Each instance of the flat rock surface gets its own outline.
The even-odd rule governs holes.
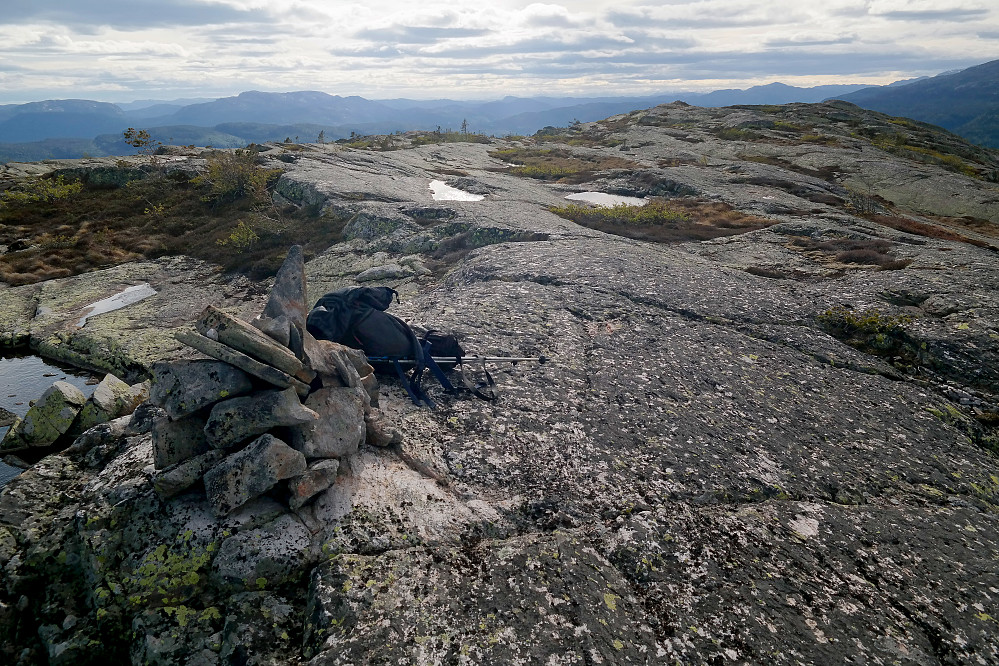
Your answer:
[[[394,378],[382,377],[378,407],[405,442],[382,449],[365,445],[340,460],[334,483],[291,514],[282,487],[221,518],[195,489],[165,501],[155,493],[150,436],[131,436],[82,452],[47,457],[6,485],[0,503],[0,626],[7,655],[84,655],[91,644],[106,645],[108,663],[234,663],[248,618],[265,611],[274,619],[247,632],[247,648],[260,663],[760,663],[977,664],[998,662],[999,443],[999,255],[994,251],[997,187],[982,175],[997,157],[955,144],[978,179],[920,153],[872,139],[900,125],[834,104],[706,110],[668,105],[584,126],[575,143],[542,144],[579,155],[625,157],[638,166],[591,174],[586,182],[556,184],[517,176],[487,151],[516,143],[438,145],[395,151],[300,151],[281,178],[279,196],[346,217],[345,240],[305,263],[310,303],[380,265],[429,267],[385,279],[401,295],[390,311],[417,327],[456,333],[470,354],[548,357],[547,363],[491,364],[502,397],[494,403],[446,395],[431,379],[424,382],[440,410],[417,409]],[[122,363],[173,355],[179,345],[143,343],[153,323],[169,331],[193,321],[209,302],[250,319],[260,310],[262,289],[175,258],[6,291],[0,321],[44,344],[88,304],[141,278],[160,294],[67,333],[77,353],[110,358],[103,345],[118,338]],[[653,244],[581,227],[547,210],[581,189],[629,195],[690,192],[773,222],[768,228],[703,242]],[[960,231],[979,245],[895,230],[845,205],[853,191],[894,210]],[[891,271],[839,260],[821,244],[837,238],[877,243],[906,264]],[[428,182],[457,173],[483,201],[433,201]],[[852,312],[861,329],[836,328],[843,312]],[[182,301],[160,298],[171,287]]]

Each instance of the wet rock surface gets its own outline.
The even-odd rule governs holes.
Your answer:
[[[416,326],[454,331],[471,354],[548,356],[548,363],[489,366],[503,394],[496,404],[449,396],[428,380],[438,411],[416,408],[391,378],[377,389],[381,436],[372,435],[333,464],[302,456],[292,475],[231,512],[213,510],[200,477],[230,454],[214,450],[157,471],[149,428],[100,426],[64,454],[46,457],[6,485],[0,498],[0,626],[5,662],[30,664],[98,658],[107,663],[637,663],[867,663],[973,664],[997,662],[999,464],[995,429],[999,390],[999,259],[988,247],[898,231],[836,203],[864,178],[891,204],[930,216],[970,215],[995,222],[995,184],[877,150],[844,130],[838,145],[805,143],[762,109],[702,110],[670,105],[590,127],[626,149],[596,145],[575,151],[626,155],[642,169],[598,173],[585,185],[547,184],[506,174],[487,146],[451,144],[385,153],[350,151],[301,156],[278,185],[285,199],[356,214],[346,240],[304,264],[310,302],[374,267],[428,265],[435,273],[385,276],[401,297],[391,311]],[[546,210],[579,187],[633,195],[694,191],[778,222],[769,228],[710,241],[655,245],[582,228]],[[70,321],[79,298],[58,297],[63,280],[11,291],[2,316],[10,331],[44,330],[43,322]],[[370,371],[347,354],[304,339],[302,352],[332,391],[353,392]],[[877,240],[911,263],[893,271],[840,262],[810,244],[838,238]],[[193,321],[209,302],[250,322],[263,305],[263,289],[232,289],[172,311],[172,331]],[[434,203],[427,187],[433,169],[462,170],[483,187],[484,201]],[[122,342],[120,357],[139,366],[174,356],[173,341],[154,354]],[[125,310],[93,318],[92,341],[126,330]],[[783,134],[783,144],[754,141],[732,130]],[[137,318],[160,294],[132,307]]]

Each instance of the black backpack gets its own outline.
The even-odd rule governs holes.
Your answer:
[[[427,396],[422,387],[423,372],[428,369],[449,393],[459,392],[443,373],[459,364],[464,353],[456,337],[429,330],[421,340],[407,323],[385,311],[398,296],[396,291],[387,287],[347,287],[327,294],[318,300],[307,319],[307,329],[315,338],[330,340],[363,351],[377,372],[397,374],[413,402],[435,408],[433,401]],[[483,399],[495,400],[495,393],[482,391],[480,387],[471,388],[463,376],[464,386]],[[456,361],[443,363],[443,368],[434,361],[434,356],[452,358]],[[403,364],[413,366],[408,375],[403,369]],[[489,388],[493,386],[492,378],[488,376]]]

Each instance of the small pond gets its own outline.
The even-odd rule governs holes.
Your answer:
[[[62,365],[58,365],[34,355],[14,350],[0,350],[0,440],[8,432],[12,415],[24,417],[30,407],[29,402],[37,399],[56,381],[65,381],[77,387],[88,397],[93,393],[100,378],[86,371]],[[18,468],[13,468],[0,461],[0,486],[19,472]]]
[[[480,201],[484,199],[484,195],[473,194],[448,185],[444,181],[438,180],[432,180],[429,185],[432,194],[432,198],[437,201]]]
[[[648,200],[644,198],[625,196],[592,191],[571,194],[564,198],[575,201],[581,201],[607,207],[623,204],[637,206],[643,206],[647,204]]]

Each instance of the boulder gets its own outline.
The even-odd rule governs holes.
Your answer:
[[[323,388],[311,394],[304,405],[318,415],[317,419],[294,429],[292,443],[295,449],[301,452],[308,458],[337,458],[355,453],[365,437],[364,408],[363,391],[357,388]]]
[[[28,411],[24,418],[15,424],[0,443],[0,451],[12,451],[32,447],[50,446],[62,435],[67,432],[86,401],[84,394],[77,388],[66,382],[57,381],[48,389]]]
[[[363,377],[375,371],[374,367],[368,363],[366,355],[361,350],[348,347],[343,347],[343,352],[354,366],[360,376]]]
[[[204,421],[199,415],[191,415],[174,420],[167,417],[159,418],[154,422],[152,430],[152,440],[154,456],[154,464],[156,469],[163,469],[175,464],[202,454],[210,449],[204,430]]]
[[[131,418],[127,415],[98,424],[81,433],[65,451],[66,454],[84,454],[96,447],[112,444],[125,435]]]
[[[154,489],[161,498],[166,499],[176,496],[202,479],[206,472],[221,461],[225,455],[224,451],[210,450],[192,458],[186,459],[167,469],[157,472],[152,479]]]
[[[209,445],[215,448],[224,448],[268,431],[275,427],[294,426],[313,422],[321,418],[315,411],[302,405],[294,389],[289,388],[282,391],[262,391],[251,396],[235,398],[218,403],[212,410],[204,427]]]
[[[302,579],[308,574],[305,564],[310,556],[311,546],[310,534],[301,521],[287,513],[260,527],[242,531],[224,540],[212,564],[212,577],[222,589],[229,589],[233,591],[274,589]]]
[[[149,385],[145,383],[141,383],[131,386],[109,372],[98,385],[94,392],[84,405],[68,432],[72,436],[77,436],[94,426],[132,413],[138,405],[148,397]]]
[[[288,374],[309,382],[314,377],[303,373],[303,363],[285,346],[280,344],[260,330],[212,306],[208,306],[195,326],[203,335],[251,356]]]
[[[379,383],[374,373],[372,372],[365,375],[360,378],[361,384],[368,396],[370,407],[379,407]]]
[[[305,474],[290,480],[288,485],[291,493],[289,504],[293,510],[299,509],[311,498],[333,485],[340,465],[339,461],[334,459],[318,460],[311,464]]]
[[[126,434],[132,436],[151,432],[153,425],[157,419],[162,418],[167,416],[166,411],[159,407],[147,401],[139,404],[130,416],[126,430]]]
[[[207,497],[216,515],[223,516],[274,487],[279,481],[303,474],[307,469],[305,457],[274,436],[268,434],[260,437],[244,449],[225,458],[205,473],[204,480]]]
[[[324,387],[335,386],[343,386],[354,387],[359,383],[360,377],[354,363],[354,357],[348,353],[349,348],[341,344],[326,340],[318,340],[307,332],[304,341],[304,348],[305,358],[310,368],[318,374]]]
[[[248,393],[253,389],[250,378],[246,373],[230,364],[216,360],[203,360],[199,359],[155,363],[152,367],[154,382],[150,390],[149,402],[163,408],[171,418],[177,419],[214,404],[219,401]]]
[[[394,263],[373,267],[363,271],[355,277],[356,282],[360,283],[367,282],[396,280],[408,277],[414,275],[414,271],[407,267],[404,267]]]
[[[221,632],[221,646],[217,654],[210,654],[215,660],[207,663],[217,663],[221,656],[221,663],[230,664],[241,663],[246,659],[245,655],[254,655],[247,663],[262,664],[288,664],[287,657],[298,650],[297,635],[300,610],[295,605],[293,601],[265,592],[245,592],[232,596],[226,604],[225,624]],[[261,618],[267,618],[267,622],[260,622]]]
[[[307,384],[272,366],[258,361],[246,354],[194,331],[187,331],[181,330],[174,335],[177,340],[201,352],[206,355],[234,366],[279,388],[285,388],[292,386],[303,396],[307,395],[309,388]]]

